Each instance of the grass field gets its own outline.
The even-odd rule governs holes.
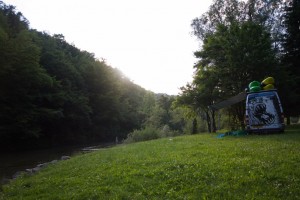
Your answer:
[[[215,134],[202,134],[169,138],[118,146],[91,153],[76,156],[68,160],[49,166],[33,176],[24,176],[2,187],[0,195],[2,199],[113,199],[238,199],[300,199],[300,127],[289,129],[283,134],[261,135],[251,135],[238,137],[228,136],[221,139],[217,138]]]

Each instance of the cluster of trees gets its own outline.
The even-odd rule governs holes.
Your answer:
[[[0,146],[7,148],[8,146],[24,148],[37,148],[51,145],[114,141],[117,136],[119,141],[126,138],[127,134],[135,130],[142,129],[149,126],[159,129],[165,127],[182,132],[185,125],[180,113],[181,109],[172,108],[173,96],[161,95],[148,91],[133,83],[118,70],[107,65],[105,61],[96,59],[93,54],[79,49],[65,41],[64,36],[60,34],[50,35],[46,33],[30,29],[28,21],[20,12],[16,12],[14,6],[7,5],[0,1],[0,137]]]
[[[202,43],[202,48],[193,54],[199,59],[195,66],[195,71],[193,82],[181,88],[181,95],[177,98],[177,103],[188,107],[200,116],[206,121],[209,132],[216,130],[215,116],[215,112],[209,109],[208,106],[233,96],[245,90],[250,82],[254,80],[260,81],[269,76],[275,77],[277,87],[284,105],[284,110],[288,120],[290,116],[298,116],[300,113],[299,101],[300,103],[300,40],[300,0],[290,0],[286,1],[278,0],[250,0],[246,1],[230,0],[215,0],[207,12],[200,17],[193,20],[192,25],[194,34]],[[221,112],[229,115],[234,128],[244,128],[244,101]]]

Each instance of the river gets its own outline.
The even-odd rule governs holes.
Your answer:
[[[33,168],[40,164],[53,161],[54,160],[60,160],[62,156],[72,156],[83,152],[83,149],[87,149],[90,147],[82,146],[69,146],[67,147],[59,147],[48,149],[19,152],[7,153],[0,153],[0,176],[1,180],[0,185],[4,184],[8,179],[12,179],[13,175],[17,172],[22,171]],[[93,146],[93,149],[97,149],[112,146],[112,144],[102,144]]]

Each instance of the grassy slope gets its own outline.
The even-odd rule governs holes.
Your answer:
[[[64,161],[46,168],[36,175],[20,178],[1,188],[4,196],[0,196],[5,199],[300,199],[300,129],[296,130],[288,130],[286,134],[263,135],[255,135],[239,137],[229,136],[218,140],[215,135],[206,134],[163,139],[120,146],[74,157],[70,160]]]

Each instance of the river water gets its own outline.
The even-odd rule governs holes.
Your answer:
[[[71,156],[82,153],[84,148],[90,148],[85,146],[71,146],[67,147],[59,147],[48,149],[29,151],[20,152],[6,153],[0,153],[0,185],[4,184],[8,179],[12,179],[13,175],[17,172],[21,171],[25,171],[27,169],[31,169],[35,167],[39,164],[50,162],[54,160],[60,160],[62,156]],[[113,145],[111,144],[102,144],[91,147],[94,149],[104,148]]]

